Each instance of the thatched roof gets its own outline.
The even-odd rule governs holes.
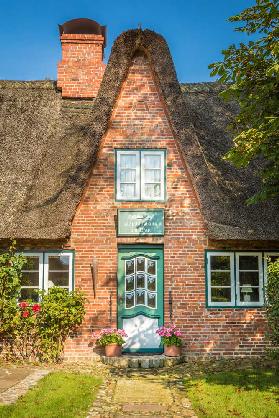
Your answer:
[[[115,42],[111,54],[97,98],[93,101],[77,100],[62,100],[54,81],[24,82],[0,81],[0,140],[1,144],[0,163],[0,239],[12,237],[31,239],[65,239],[70,233],[71,222],[93,164],[99,142],[106,131],[111,113],[135,51],[140,48],[145,51],[156,75],[168,108],[172,126],[182,150],[201,204],[202,211],[208,226],[209,237],[216,239],[230,239],[279,240],[278,203],[270,202],[247,207],[243,202],[259,188],[259,182],[252,167],[246,170],[237,170],[220,159],[231,143],[225,128],[228,121],[236,111],[235,106],[222,102],[217,93],[222,86],[210,83],[187,84],[179,85],[167,44],[162,37],[148,30],[131,30],[120,35]]]

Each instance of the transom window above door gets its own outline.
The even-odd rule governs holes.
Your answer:
[[[121,200],[136,201],[140,200],[145,201],[163,201],[165,198],[165,150],[130,150],[116,150],[116,196],[117,200]]]

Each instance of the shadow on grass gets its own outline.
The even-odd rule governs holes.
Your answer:
[[[200,376],[200,377],[185,379],[184,381],[186,390],[191,388],[197,385],[199,381],[203,381],[207,384],[218,385],[226,386],[227,385],[236,387],[239,391],[249,391],[253,390],[262,392],[269,391],[276,395],[276,399],[279,399],[279,370],[277,369],[263,370],[248,369],[244,370],[239,370],[206,374]]]

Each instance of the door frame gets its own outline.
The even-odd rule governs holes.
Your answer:
[[[119,250],[125,250],[129,251],[138,250],[142,250],[144,251],[149,250],[153,251],[158,249],[162,251],[162,299],[163,297],[161,310],[162,314],[161,323],[158,323],[159,326],[164,325],[164,309],[165,311],[164,296],[165,292],[164,285],[164,244],[118,244],[117,249],[117,326],[119,329],[120,323],[120,318],[118,298],[119,298],[119,280],[120,276],[119,255]],[[154,348],[146,349],[145,348],[139,349],[131,349],[122,350],[127,353],[146,353],[144,352],[153,353],[157,353],[159,354],[163,352],[163,347],[161,343],[158,348]],[[144,312],[139,311],[138,315],[142,314],[148,317],[153,318],[160,318],[160,315],[149,315]]]

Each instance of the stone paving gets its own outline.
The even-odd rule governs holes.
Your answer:
[[[20,368],[10,367],[12,368],[2,368],[0,371],[0,404],[10,404],[15,402],[19,397],[24,395],[27,391],[29,389],[35,386],[40,379],[48,374],[51,371],[48,369],[33,369],[28,367]]]
[[[173,371],[161,373],[157,371],[136,371],[115,369],[111,371],[111,376],[101,387],[97,397],[89,413],[87,418],[96,417],[94,418],[147,417],[180,417],[197,418],[191,406],[190,402],[186,397],[183,382]]]

